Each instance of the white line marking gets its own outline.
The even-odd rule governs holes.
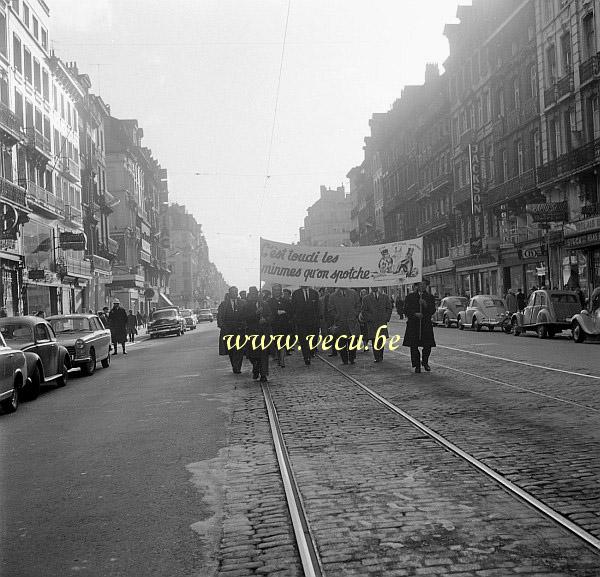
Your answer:
[[[437,345],[437,347],[455,351],[494,359],[541,369],[551,371],[577,376],[600,380],[600,376],[592,375],[545,366],[501,357],[479,352],[465,350],[463,349],[441,345]]]
[[[526,388],[511,384],[504,381],[482,376],[435,362],[431,365],[436,366],[460,373],[483,380],[491,382],[527,392],[536,395],[558,401],[596,412],[600,413],[600,409],[592,407],[573,401],[559,397],[557,397]],[[410,355],[398,352],[402,356],[410,358]]]

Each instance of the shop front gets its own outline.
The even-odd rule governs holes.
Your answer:
[[[590,218],[572,223],[565,229],[562,260],[562,272],[564,285],[571,289],[581,288],[585,295],[589,296],[595,288],[600,286],[600,216]]]
[[[7,316],[17,316],[22,314],[22,257],[19,240],[3,239],[0,242],[0,306],[3,310],[2,314],[6,313]]]
[[[519,288],[526,294],[535,286],[537,287],[545,285],[546,263],[546,252],[545,247],[539,241],[522,245],[521,248],[514,248],[507,250],[503,250],[502,256],[503,274],[503,293],[504,295],[511,287],[515,293]]]
[[[500,295],[502,291],[502,284],[499,272],[499,266],[497,257],[491,254],[482,254],[482,255],[463,257],[465,258],[455,259],[456,272],[458,288],[460,295],[472,297],[478,294],[493,295]]]

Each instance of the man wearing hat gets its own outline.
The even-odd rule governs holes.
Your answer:
[[[117,345],[119,342],[122,346],[122,350],[123,354],[127,354],[125,347],[127,336],[127,313],[124,309],[120,307],[120,301],[116,298],[113,302],[113,307],[108,316],[111,333],[111,338],[114,352],[113,355],[117,355],[118,350]]]

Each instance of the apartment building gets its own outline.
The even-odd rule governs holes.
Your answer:
[[[300,239],[300,244],[315,246],[350,246],[351,217],[352,201],[343,186],[336,189],[329,189],[325,186],[321,186],[319,199],[307,209],[307,215],[304,220],[304,227],[299,229]]]

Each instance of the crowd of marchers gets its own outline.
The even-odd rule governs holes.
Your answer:
[[[344,365],[355,364],[357,347],[351,345],[358,340],[364,350],[372,349],[375,363],[382,362],[385,347],[375,341],[377,336],[389,337],[387,327],[395,304],[399,317],[406,316],[407,321],[403,345],[410,348],[412,365],[416,373],[421,373],[421,367],[430,372],[429,359],[431,348],[436,346],[431,318],[435,310],[435,300],[429,291],[429,283],[425,281],[416,285],[403,301],[398,299],[396,303],[384,292],[375,287],[359,291],[346,287],[341,287],[316,290],[308,286],[302,286],[293,292],[276,283],[268,290],[260,290],[252,285],[247,292],[231,287],[218,308],[217,324],[220,329],[219,342],[219,355],[229,356],[233,372],[240,375],[245,357],[252,363],[252,378],[264,382],[268,380],[270,358],[274,358],[280,367],[285,367],[286,357],[293,352],[280,341],[268,348],[247,344],[242,348],[230,346],[232,337],[244,336],[295,335],[306,366],[310,365],[323,339],[315,339],[315,334],[335,341],[336,347],[327,347],[330,357],[339,356]]]

